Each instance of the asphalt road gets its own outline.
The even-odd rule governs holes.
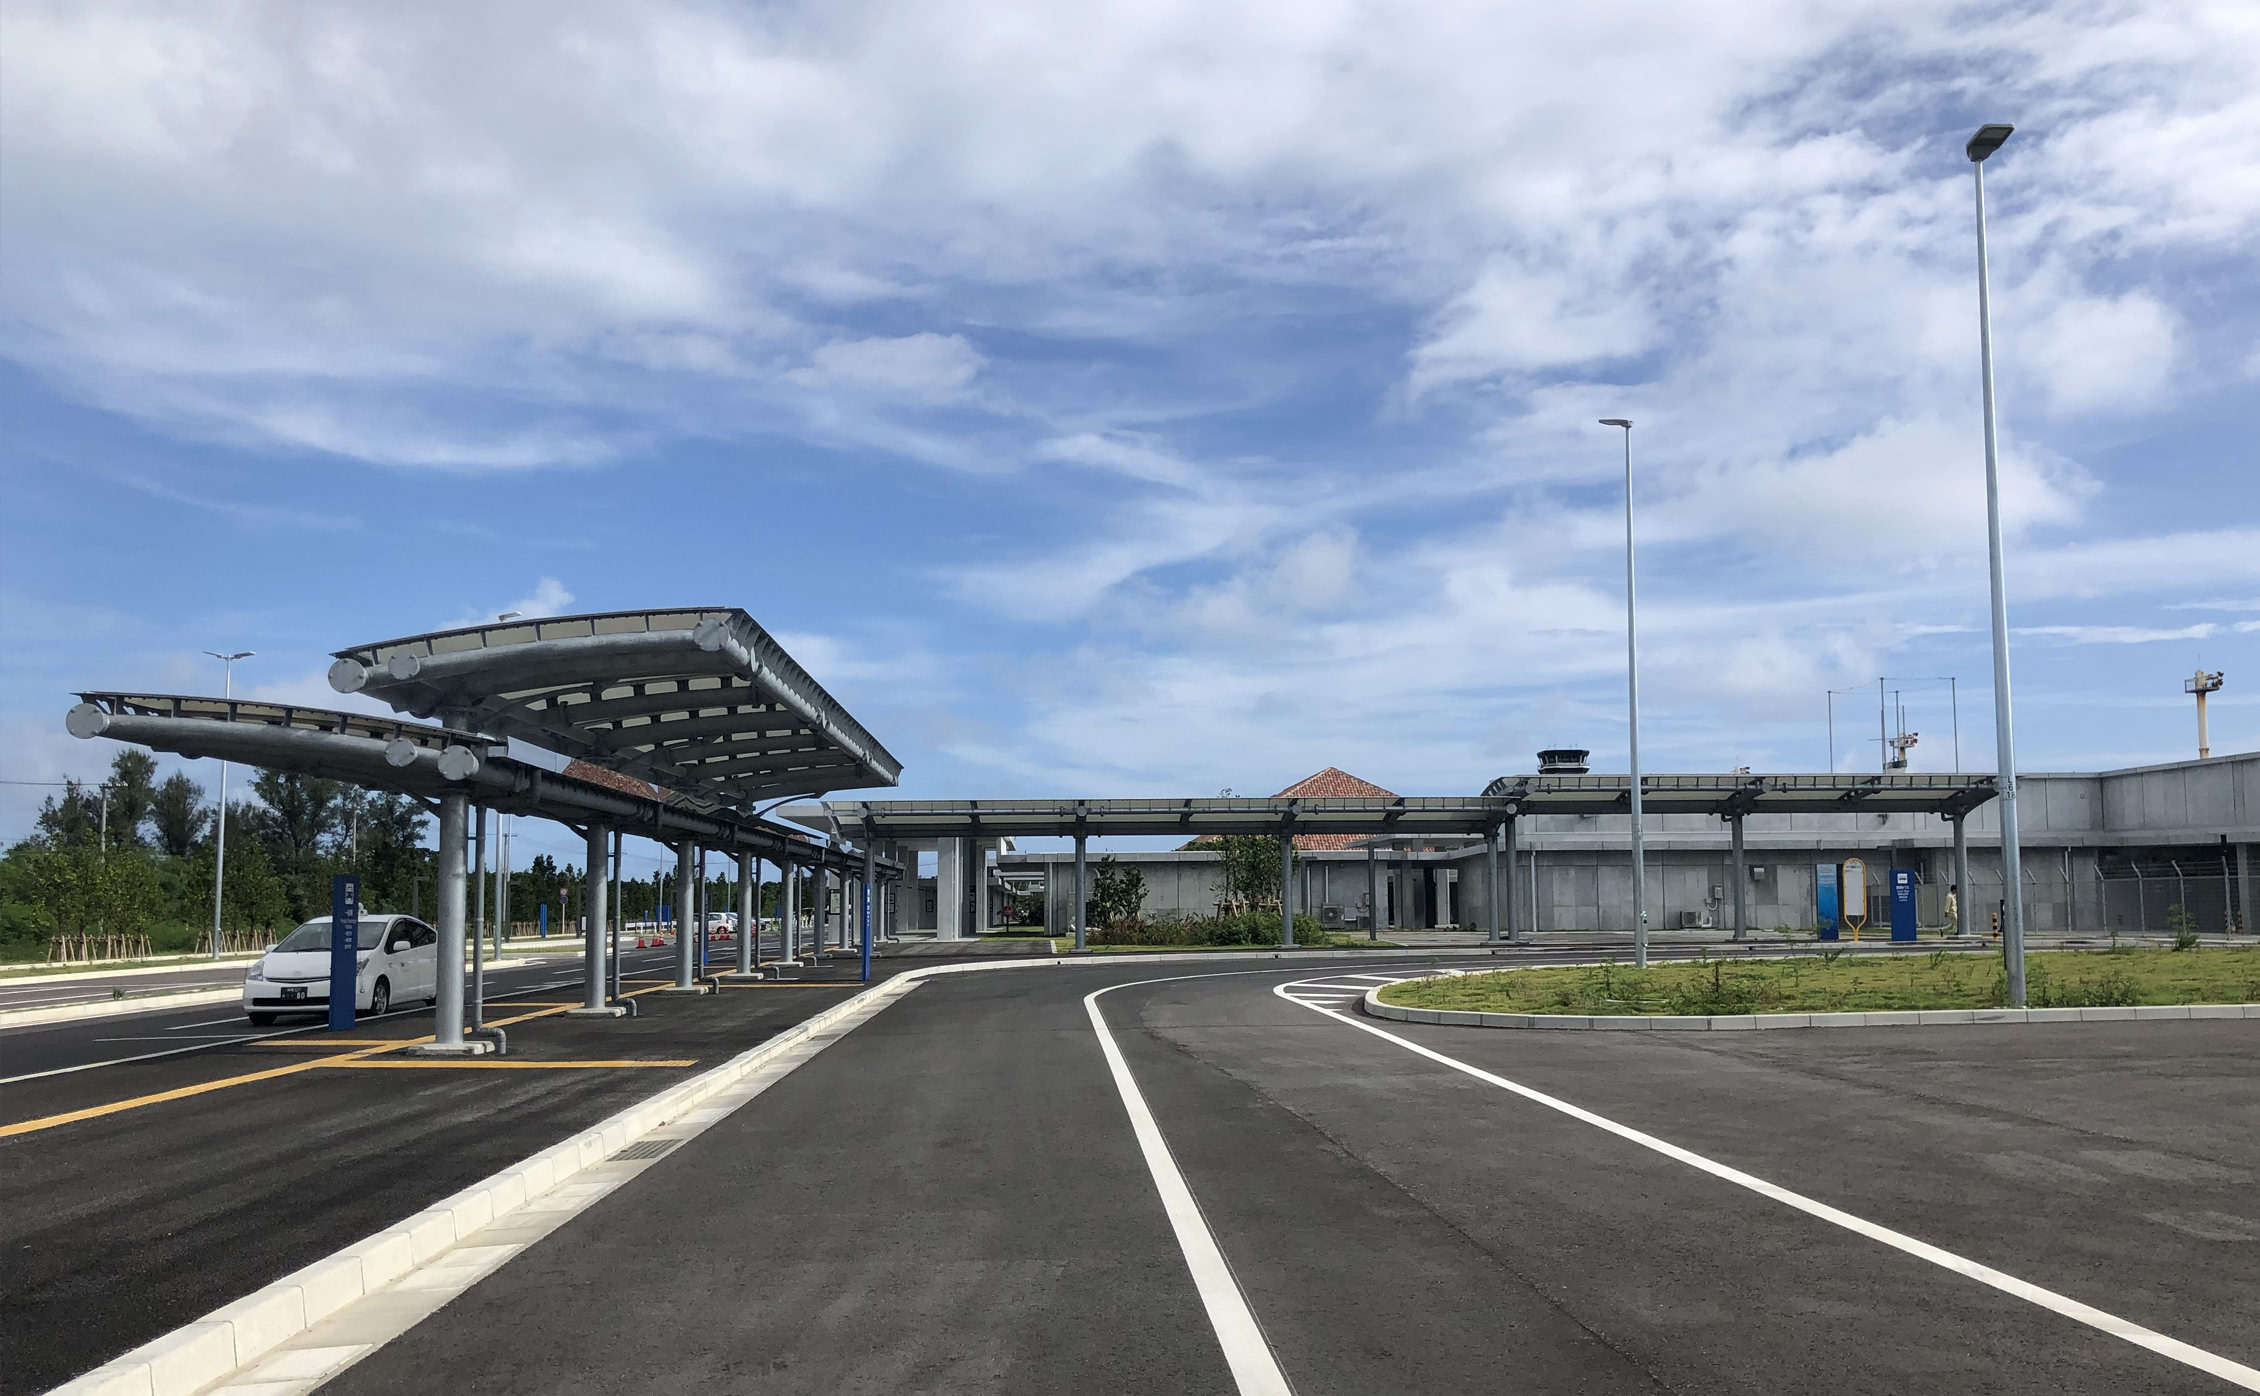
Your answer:
[[[1279,1366],[1295,1391],[2170,1392],[2229,1389],[2214,1377],[1273,994],[1314,969],[1112,964],[965,976],[929,982],[325,1388],[349,1394],[469,1387],[492,1392],[1228,1392],[1236,1387],[1099,1047],[1083,997],[1104,985],[1103,1015]],[[2260,1362],[2260,1087],[2248,1022],[1715,1034],[1520,1033],[1385,1025],[1408,1040],[1881,1225],[2235,1361]]]
[[[686,1060],[690,1066],[579,1070],[311,1070],[166,1100],[181,1089],[253,1075],[322,1055],[318,1027],[242,1033],[243,1018],[228,1005],[102,1018],[0,1033],[10,1077],[0,1095],[0,1126],[133,1099],[149,1102],[128,1110],[0,1139],[0,1367],[0,1393],[41,1391],[385,1226],[855,992],[852,964],[799,973],[825,987],[737,988],[707,996],[644,995],[638,1018],[594,1023],[550,1016],[509,1028],[513,1060]],[[507,1004],[504,993],[545,1004],[577,1000],[577,963],[509,967],[498,974],[488,1020],[535,1010]],[[414,1038],[431,1030],[428,1009],[357,1023],[353,1038]],[[624,955],[627,977],[671,978],[672,949]]]

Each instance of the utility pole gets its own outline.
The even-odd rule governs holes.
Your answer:
[[[225,845],[229,764],[223,759],[215,830],[215,880],[211,959],[221,958],[224,883]],[[255,652],[248,651],[227,653],[206,651],[207,655],[221,660],[225,666],[224,699],[232,706],[232,665],[236,660],[253,657]]]

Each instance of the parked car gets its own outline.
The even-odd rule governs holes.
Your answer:
[[[359,922],[356,949],[358,971],[355,995],[356,1011],[373,1016],[383,1014],[396,1004],[412,1000],[432,1000],[436,994],[437,970],[436,932],[409,915],[364,915]],[[252,1025],[271,1025],[281,1013],[327,1013],[331,959],[331,918],[326,916],[302,924],[272,948],[248,971],[243,990],[243,1008]]]

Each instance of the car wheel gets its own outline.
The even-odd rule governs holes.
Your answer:
[[[265,1027],[273,1025],[276,1021],[276,1015],[272,1013],[265,1013],[254,1012],[246,1014],[250,1024],[256,1027]]]
[[[390,1010],[390,991],[388,981],[380,976],[372,988],[370,1007],[368,1011],[371,1016],[381,1016]]]

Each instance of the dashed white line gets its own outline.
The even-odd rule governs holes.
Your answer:
[[[1537,1090],[1459,1060],[1341,1012],[1307,1002],[1286,991],[1301,984],[1276,985],[1273,993],[1462,1073],[1824,1221],[1966,1277],[2249,1390],[2260,1391],[2260,1370],[2196,1347],[2107,1312],[1808,1197]]]

